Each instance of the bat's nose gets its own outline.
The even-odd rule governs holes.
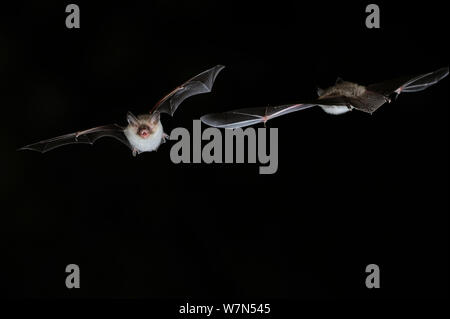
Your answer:
[[[146,138],[151,135],[151,130],[149,126],[145,125],[141,125],[138,129],[138,135],[142,138]]]

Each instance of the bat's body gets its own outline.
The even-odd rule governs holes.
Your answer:
[[[369,113],[371,114],[386,102],[390,103],[393,95],[396,98],[401,92],[416,92],[421,91],[436,83],[448,75],[449,71],[448,66],[435,71],[417,76],[403,77],[398,79],[365,86],[350,82],[345,81],[338,79],[335,85],[324,90],[318,88],[318,93],[319,97],[315,100],[300,103],[270,107],[249,108],[236,110],[222,113],[209,114],[202,116],[201,120],[206,124],[214,127],[233,128],[243,127],[259,123],[264,123],[276,117],[315,106],[320,106],[326,113],[337,115],[345,113],[354,109]]]
[[[124,134],[131,146],[134,155],[137,153],[156,151],[160,144],[164,142],[167,135],[163,131],[163,127],[159,118],[159,113],[156,113],[140,115],[136,118],[129,112],[128,117],[129,124],[124,130]]]
[[[154,133],[150,136],[145,139],[135,134],[131,128],[127,127],[124,131],[126,137],[133,148],[134,151],[138,153],[145,152],[149,152],[157,150],[159,146],[164,140],[165,134],[163,130],[161,122],[159,122]]]
[[[335,85],[329,88],[324,90],[318,88],[318,100],[330,98],[337,97],[341,96],[351,98],[361,98],[366,92],[366,87],[362,86],[355,83],[344,81],[339,81]],[[349,111],[354,108],[352,106],[342,105],[319,105],[325,112],[330,114],[337,115],[345,113]]]
[[[225,66],[218,65],[213,68],[209,69],[190,79],[170,92],[159,101],[148,114],[143,114],[136,117],[129,111],[127,117],[128,124],[125,128],[115,124],[102,126],[57,137],[32,144],[23,147],[19,150],[33,150],[41,152],[45,152],[60,146],[68,144],[83,143],[92,144],[98,139],[105,136],[113,137],[129,147],[132,151],[134,156],[139,153],[155,151],[165,140],[168,136],[164,133],[160,118],[160,113],[167,113],[173,116],[174,113],[180,104],[187,98],[193,95],[210,92],[216,77]]]

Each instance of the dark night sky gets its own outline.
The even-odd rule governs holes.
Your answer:
[[[448,78],[424,92],[401,95],[395,104],[385,105],[372,115],[353,111],[337,118],[315,108],[272,120],[267,126],[279,128],[279,169],[275,175],[258,175],[257,164],[173,164],[168,156],[173,141],[163,145],[158,152],[132,157],[127,147],[106,138],[92,146],[73,145],[44,154],[15,151],[18,147],[43,139],[107,123],[125,124],[125,112],[145,113],[160,97],[188,78],[216,64],[227,65],[216,81],[213,93],[188,98],[172,118],[164,114],[162,120],[167,132],[182,125],[192,131],[192,121],[204,114],[237,108],[284,104],[314,98],[316,86],[332,86],[337,76],[363,84],[431,71],[448,64],[448,51],[445,39],[447,15],[441,5],[377,2],[381,9],[381,30],[365,28],[365,3],[331,3],[298,1],[248,5],[211,1],[190,1],[179,3],[165,1],[79,2],[81,13],[81,30],[65,29],[65,2],[47,1],[4,7],[0,24],[0,98],[4,118],[0,136],[2,147],[1,222],[3,266],[2,289],[9,297],[49,297],[238,298],[380,298],[441,297],[448,295],[449,125]],[[376,263],[381,267],[382,289],[369,291],[364,285],[366,264]],[[81,289],[69,291],[64,285],[66,264],[77,263],[81,269]]]

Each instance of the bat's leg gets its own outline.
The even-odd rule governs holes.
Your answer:
[[[390,103],[392,102],[391,98],[388,96],[384,96],[385,102]],[[395,100],[397,98],[398,94],[396,94],[395,96]]]
[[[134,156],[135,158],[138,153],[137,149],[133,148],[132,151],[133,158]]]
[[[160,145],[161,144],[162,144],[166,142],[169,138],[170,136],[167,134],[163,132],[161,139]],[[157,150],[156,148],[155,151]]]
[[[266,128],[266,122],[268,121],[267,110],[269,106],[267,108],[266,106],[265,112],[265,116],[264,114],[263,120],[264,128]]]

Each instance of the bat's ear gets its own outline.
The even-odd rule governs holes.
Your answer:
[[[317,93],[319,97],[322,96],[325,90],[321,88],[317,87]]]
[[[160,119],[160,112],[156,111],[154,111],[151,115],[151,124],[153,125],[157,125],[159,123]]]
[[[335,84],[338,84],[344,82],[344,81],[341,77],[337,77]]]
[[[138,120],[131,112],[128,112],[127,115],[127,120],[129,124],[133,126],[137,126],[139,125]]]

